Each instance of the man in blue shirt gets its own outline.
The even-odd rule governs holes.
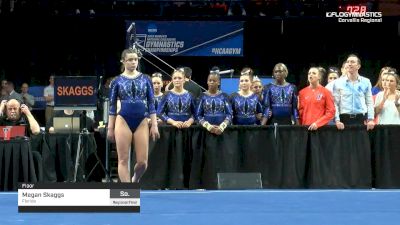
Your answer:
[[[367,130],[373,129],[375,124],[373,120],[374,118],[374,112],[372,95],[371,90],[371,83],[369,79],[362,76],[358,73],[361,66],[361,62],[357,55],[351,54],[347,57],[346,62],[348,66],[347,71],[347,75],[340,78],[335,81],[333,87],[333,94],[335,102],[336,113],[335,117],[336,125],[339,130],[344,129],[344,125],[364,125],[364,121],[367,120]]]

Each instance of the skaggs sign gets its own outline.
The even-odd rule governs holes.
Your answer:
[[[54,80],[54,88],[55,92],[54,94],[55,108],[58,109],[72,108],[81,109],[95,109],[97,104],[97,91],[98,81],[97,77],[93,76],[56,76]]]
[[[60,96],[90,96],[94,94],[94,87],[92,86],[58,86],[57,89],[57,95]]]

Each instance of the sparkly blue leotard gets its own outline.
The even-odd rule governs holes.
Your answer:
[[[268,122],[276,123],[286,125],[292,125],[292,119],[297,119],[299,118],[297,106],[297,88],[292,84],[288,84],[284,86],[277,85],[272,83],[264,86],[263,99],[264,110],[263,117],[269,118],[270,111],[272,115]]]
[[[124,118],[132,132],[135,132],[136,129],[143,120],[145,118],[152,114],[156,113],[154,103],[154,94],[152,85],[150,80],[148,76],[143,74],[139,74],[136,78],[130,78],[126,76],[122,75],[119,76],[112,81],[110,89],[110,106],[109,115],[116,115],[117,105],[118,98],[121,102],[121,108],[118,114]]]
[[[164,96],[159,104],[157,112],[158,117],[162,119],[165,123],[170,118],[176,121],[186,121],[191,118],[195,119],[194,118],[195,112],[195,100],[192,94],[186,92],[182,94],[178,94],[171,91],[164,94]]]
[[[219,93],[215,95],[211,95],[205,92],[200,95],[199,99],[199,103],[196,110],[196,116],[198,120],[201,124],[206,121],[213,125],[219,125],[226,120],[231,124],[232,116],[232,109],[230,105],[228,96],[224,93]]]
[[[159,95],[161,96],[154,96],[155,108],[156,112],[158,109],[158,107],[164,95]]]
[[[256,114],[261,113],[262,113],[262,106],[257,95],[255,94],[246,97],[242,96],[237,93],[233,93],[231,97],[231,102],[233,113],[233,124],[238,125],[256,125],[257,121]]]

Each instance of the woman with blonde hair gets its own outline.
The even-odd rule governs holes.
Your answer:
[[[392,72],[388,72],[383,74],[382,79],[382,86],[384,90],[378,93],[375,100],[375,115],[378,115],[378,124],[400,124],[400,92],[397,88],[400,81],[399,77],[396,73]]]
[[[252,87],[251,88],[254,93],[259,97],[260,102],[262,102],[263,95],[262,97],[263,90],[263,86],[262,81],[257,77],[259,76],[254,76],[253,79],[252,83]]]
[[[186,90],[183,86],[185,81],[185,75],[183,69],[178,69],[173,71],[172,78],[172,82],[174,86],[171,90],[166,93],[159,104],[157,112],[158,116],[162,119],[164,123],[169,124],[179,129],[183,128],[187,128],[191,126],[195,121],[195,99],[191,93]]]
[[[384,90],[382,84],[383,80],[382,79],[383,74],[386,74],[388,72],[392,72],[396,73],[396,69],[393,68],[388,66],[384,66],[386,67],[382,67],[379,73],[378,79],[376,83],[372,89],[371,91],[373,96],[377,95],[379,92]]]

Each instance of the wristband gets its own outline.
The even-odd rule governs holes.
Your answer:
[[[219,126],[218,128],[219,128],[221,132],[223,132],[227,126],[227,123],[226,122],[222,122]]]
[[[218,128],[221,132],[222,134],[224,131],[223,127],[222,129],[221,127],[222,126],[218,126]]]
[[[211,130],[213,126],[209,123],[207,121],[205,122],[201,125],[209,131],[211,131]]]

